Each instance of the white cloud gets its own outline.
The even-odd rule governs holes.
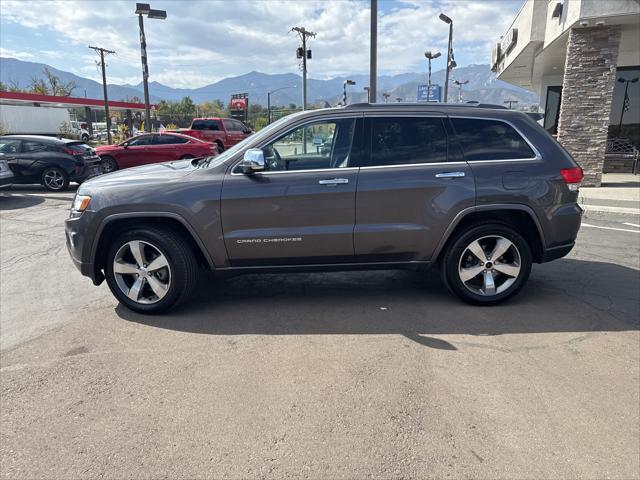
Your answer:
[[[3,57],[13,58],[21,60],[30,61],[36,57],[34,55],[28,52],[20,51],[9,49],[0,46],[0,56]]]
[[[288,32],[292,26],[305,26],[319,35],[309,43],[314,55],[309,65],[310,77],[325,78],[348,73],[367,73],[369,58],[369,0],[302,1],[280,0],[165,1],[154,0],[153,7],[168,10],[168,20],[145,20],[151,80],[182,87],[202,86],[224,77],[256,70],[268,73],[299,72],[295,52],[298,45],[297,35]],[[378,63],[380,73],[399,73],[424,68],[424,50],[431,48],[446,52],[448,28],[437,18],[441,7],[454,21],[454,50],[459,64],[488,62],[490,46],[508,25],[516,11],[518,0],[471,1],[463,0],[445,0],[439,4],[432,0],[405,0],[392,3],[381,2],[379,17],[379,44]],[[26,48],[21,59],[40,60],[56,60],[53,66],[95,77],[95,56],[85,54],[87,42],[118,51],[117,55],[108,59],[110,80],[140,77],[140,49],[134,2],[119,0],[89,1],[39,1],[36,8],[26,9],[23,1],[2,0],[2,23],[17,25],[26,30],[23,40],[36,32],[69,44],[57,59],[51,47],[40,55]],[[3,45],[15,37],[0,32]]]

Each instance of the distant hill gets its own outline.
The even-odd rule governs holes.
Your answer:
[[[250,104],[267,105],[267,92],[286,86],[297,87],[279,91],[272,95],[272,105],[301,104],[301,76],[296,74],[269,74],[253,71],[242,75],[227,78],[200,88],[190,89],[173,88],[153,81],[149,85],[151,101],[156,102],[162,99],[175,101],[189,95],[195,103],[219,99],[226,103],[232,94],[245,92],[249,94]],[[504,100],[518,100],[518,107],[538,104],[538,95],[495,78],[488,65],[470,65],[454,69],[450,78],[470,82],[463,87],[463,101],[475,100],[485,103],[503,104]],[[308,82],[308,102],[313,103],[325,103],[336,105],[342,98],[343,81],[348,78],[355,81],[357,85],[348,87],[350,103],[366,101],[366,93],[362,89],[369,84],[368,75],[351,75],[324,80],[310,78]],[[419,84],[427,83],[426,73],[406,73],[392,76],[379,76],[378,81],[378,101],[382,101],[382,93],[389,93],[391,102],[399,97],[406,101],[415,101]],[[32,78],[41,78],[45,64],[0,57],[0,80],[6,84],[17,82],[24,88],[28,86]],[[95,98],[102,98],[102,84],[64,71],[49,67],[52,72],[66,82],[74,81],[77,86],[73,96]],[[143,89],[141,83],[137,85],[108,85],[109,98],[113,100],[126,100],[135,96],[143,98]],[[444,80],[444,70],[432,73],[432,83],[443,85]],[[450,85],[449,101],[458,101],[458,87]]]

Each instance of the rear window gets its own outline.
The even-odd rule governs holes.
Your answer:
[[[214,120],[193,120],[191,128],[193,130],[202,130],[219,131],[220,127],[218,121]]]
[[[482,160],[529,159],[536,156],[527,143],[517,131],[507,123],[496,120],[460,118],[450,118],[453,124],[467,161]]]
[[[84,154],[92,154],[93,152],[92,148],[88,145],[83,143],[68,143],[63,146],[65,147],[79,153]]]
[[[164,135],[160,134],[155,137],[154,143],[160,145],[181,144],[187,142],[187,139],[171,135]]]

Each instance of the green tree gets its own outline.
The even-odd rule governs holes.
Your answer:
[[[76,87],[75,82],[71,81],[65,83],[57,76],[50,71],[48,67],[44,67],[43,72],[45,78],[32,78],[30,83],[29,92],[43,95],[64,96],[70,96]]]

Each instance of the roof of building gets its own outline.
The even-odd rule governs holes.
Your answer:
[[[93,109],[104,109],[104,99],[96,99],[73,97],[56,96],[19,92],[10,92],[2,91],[0,94],[0,104],[10,105],[39,106],[44,106],[64,108],[76,108],[89,107]],[[137,111],[144,111],[145,107],[144,103],[136,103],[110,100],[108,103],[111,110],[118,111],[130,110]],[[150,105],[151,110],[155,110],[156,105]]]

